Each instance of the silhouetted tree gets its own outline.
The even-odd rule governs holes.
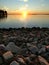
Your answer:
[[[0,11],[0,18],[6,17],[7,15],[7,11],[1,10]]]

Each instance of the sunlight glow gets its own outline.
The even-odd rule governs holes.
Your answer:
[[[22,11],[22,15],[25,19],[26,18],[28,13],[26,12],[28,11],[24,11],[23,13]]]
[[[27,11],[23,11],[21,15],[21,16],[20,20],[23,21],[27,19],[28,13]]]

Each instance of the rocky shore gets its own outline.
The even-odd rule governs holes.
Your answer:
[[[38,28],[34,27],[32,28],[20,28],[16,29],[16,28],[11,29],[13,28],[6,29],[2,28],[4,29],[0,29],[0,65],[49,65],[49,28],[42,28],[36,27]]]

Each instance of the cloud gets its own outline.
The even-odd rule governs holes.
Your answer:
[[[9,8],[5,6],[2,8],[7,11],[8,9],[9,11]]]
[[[28,0],[19,0],[21,1],[28,2]]]
[[[19,10],[27,10],[29,5],[27,4],[25,4],[25,5],[19,8]]]

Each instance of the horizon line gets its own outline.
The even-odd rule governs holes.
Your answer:
[[[29,13],[26,15],[49,15],[49,13]],[[23,15],[20,13],[8,13],[8,15]]]

